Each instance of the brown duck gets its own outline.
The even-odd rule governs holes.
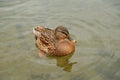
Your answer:
[[[68,28],[66,28],[62,26],[57,27],[55,30],[54,30],[40,26],[33,28],[33,32],[35,35],[36,44],[39,49],[39,55],[41,58],[44,53],[45,53],[49,55],[62,56],[69,54],[73,52],[74,52],[75,48],[75,42],[76,42],[75,40],[71,40],[69,33],[67,29]]]

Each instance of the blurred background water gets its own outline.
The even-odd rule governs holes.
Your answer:
[[[0,0],[0,80],[120,80],[120,0]],[[39,25],[45,26],[52,29],[60,25],[66,26],[69,30],[71,34],[72,38],[77,40],[75,53],[62,57],[50,57],[38,58],[38,50],[35,46],[34,41],[34,36],[32,32],[32,28]]]

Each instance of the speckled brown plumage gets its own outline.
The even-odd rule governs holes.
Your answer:
[[[67,29],[68,28],[66,28],[62,26],[57,27],[55,30],[54,30],[40,26],[37,27],[33,29],[33,33],[35,34],[36,43],[40,51],[45,53],[47,54],[60,56],[64,55],[69,54],[69,53],[74,51],[75,47],[74,45],[75,41],[71,41],[69,38],[69,33]]]

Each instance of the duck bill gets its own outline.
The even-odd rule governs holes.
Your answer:
[[[72,40],[73,43],[76,43],[76,40]]]
[[[70,37],[69,36],[69,40],[73,42],[74,43],[76,43],[76,40],[75,40]]]

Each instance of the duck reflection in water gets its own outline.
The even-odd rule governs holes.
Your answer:
[[[56,56],[51,58],[55,58],[57,61],[57,66],[65,68],[63,70],[70,72],[72,68],[72,65],[76,63],[77,62],[74,62],[70,63],[69,60],[72,56],[74,51],[75,51],[75,46],[76,40],[71,39],[69,32],[67,28],[62,26],[59,26],[54,29],[52,29],[46,28],[42,26],[38,26],[34,28],[33,27],[33,32],[35,35],[35,41],[36,45],[39,50],[39,56],[41,57],[46,53],[47,56],[48,54],[50,58],[50,56]]]
[[[51,59],[56,59],[56,66],[63,68],[64,71],[71,72],[72,68],[73,65],[78,63],[76,62],[70,62],[69,60],[73,55],[73,53],[72,53],[70,54],[69,54],[65,56],[58,57],[58,56],[47,55],[46,57],[50,58]]]

